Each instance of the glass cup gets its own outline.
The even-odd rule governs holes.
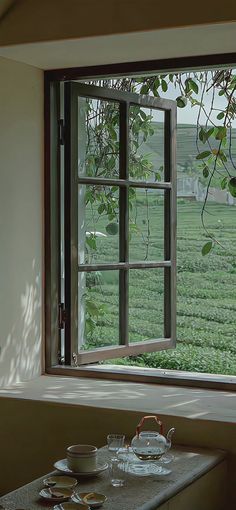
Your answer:
[[[128,456],[127,449],[123,448],[119,449],[118,449],[116,453],[116,457],[113,457],[110,461],[109,469],[111,481],[112,486],[117,487],[121,487],[125,484],[126,476],[126,475],[128,471]]]
[[[107,437],[107,442],[108,450],[113,453],[118,451],[118,450],[124,446],[125,435],[119,434],[109,434]]]

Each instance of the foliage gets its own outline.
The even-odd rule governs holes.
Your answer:
[[[170,87],[175,88],[177,106],[182,109],[188,104],[198,109],[196,143],[197,151],[196,157],[204,179],[207,180],[207,191],[201,214],[202,225],[213,244],[218,242],[214,234],[207,229],[205,218],[210,187],[213,180],[216,176],[222,188],[227,190],[234,198],[236,194],[236,179],[235,174],[236,166],[232,152],[232,124],[236,117],[236,100],[235,96],[236,78],[233,69],[180,73],[173,73],[137,78],[123,78],[93,81],[92,84],[158,97],[168,97]],[[87,153],[87,175],[113,177],[118,175],[118,152],[119,148],[118,135],[118,127],[119,117],[117,108],[110,102],[89,100],[87,105],[88,109],[87,122],[88,142],[87,147],[90,147]],[[153,167],[152,163],[147,156],[140,153],[140,148],[147,138],[155,134],[151,125],[152,117],[152,111],[148,112],[137,106],[132,106],[130,110],[130,160],[129,169],[131,177],[147,179],[153,176],[154,180],[161,180],[162,173]],[[109,201],[100,206],[100,211],[107,212],[108,217],[114,220],[116,216]],[[225,106],[219,111],[217,104],[217,96],[221,96]],[[210,109],[205,105],[205,94],[211,94]],[[199,142],[207,146],[205,151],[200,150]],[[130,199],[131,205],[135,198],[135,194]]]
[[[176,100],[178,108],[185,108],[187,104],[198,110],[196,141],[197,150],[195,163],[202,173],[203,178],[207,185],[207,191],[203,206],[199,212],[204,232],[198,231],[198,238],[194,241],[197,252],[204,256],[202,260],[195,256],[189,257],[192,247],[185,232],[183,236],[184,240],[179,251],[183,256],[178,266],[180,273],[208,273],[205,263],[206,255],[211,252],[211,260],[214,264],[214,272],[228,270],[234,275],[235,269],[231,247],[227,252],[228,238],[226,242],[226,251],[224,261],[218,250],[224,240],[217,222],[213,225],[209,218],[210,204],[208,200],[210,187],[215,180],[235,198],[236,194],[235,166],[232,150],[232,126],[236,113],[236,103],[235,98],[236,78],[232,69],[228,70],[170,74],[136,78],[126,78],[100,81],[93,84],[158,97],[168,97],[169,88],[173,86],[176,90]],[[119,113],[115,103],[99,100],[86,100],[86,144],[85,165],[80,169],[83,175],[98,178],[119,178]],[[87,186],[85,197],[85,205],[90,208],[89,228],[86,236],[87,254],[87,262],[119,261],[118,245],[119,215],[119,190],[117,186],[95,185]],[[130,226],[130,253],[132,260],[150,260],[163,259],[163,218],[160,214],[163,199],[161,195],[149,196],[147,189],[141,196],[133,187],[129,192]],[[86,317],[87,342],[84,348],[96,345],[98,340],[100,346],[119,342],[118,307],[118,281],[108,283],[104,274],[99,285],[87,287],[86,302],[88,303]],[[144,144],[154,136],[153,119],[152,111],[133,105],[130,109],[129,135],[130,139],[129,174],[133,180],[159,181],[164,179],[164,159],[158,168],[154,165],[152,155],[142,150]],[[136,279],[142,281],[144,287],[138,297],[131,285],[131,317],[130,324],[133,341],[142,340],[147,336],[153,337],[153,322],[150,304],[156,290],[160,297],[163,293],[163,278],[153,278],[152,272],[145,271],[146,275],[136,275]],[[196,315],[196,304],[190,300],[184,304],[185,312],[185,327],[195,335],[195,325],[199,324],[196,337],[206,339],[203,333],[205,321],[213,324],[218,323],[213,312],[206,320],[204,306],[203,315]],[[218,340],[220,334],[214,338],[209,333],[210,349],[225,348],[223,339]],[[181,341],[189,343],[182,330],[183,326],[180,306],[178,314],[178,322],[181,334]],[[216,94],[225,99],[225,107],[219,112],[215,105]],[[162,335],[163,324],[157,320],[155,313],[155,336]],[[155,295],[156,314],[163,317],[163,309]],[[207,110],[204,99],[207,92],[212,94],[210,109]],[[108,243],[98,237],[98,231],[106,232]],[[158,229],[158,237],[153,239],[152,229]],[[191,350],[188,344],[182,352],[190,354]],[[143,306],[146,298],[149,302],[149,307]],[[208,307],[213,310],[211,297]],[[196,344],[195,349],[202,349],[201,345]],[[155,358],[160,363],[160,354]],[[184,246],[188,246],[188,251],[184,251]],[[197,291],[193,285],[192,291]]]

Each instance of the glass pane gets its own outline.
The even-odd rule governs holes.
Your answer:
[[[164,334],[164,269],[145,269],[141,270],[131,269],[129,272],[129,342],[135,342],[163,338]]]
[[[78,249],[79,255],[78,260],[79,264],[90,264],[114,262],[119,262],[119,228],[118,224],[119,218],[119,188],[101,185],[79,185],[78,220]]]
[[[159,261],[164,259],[164,191],[160,190],[132,188],[130,191],[131,195],[129,200],[130,204],[129,223],[130,242],[129,245],[129,257],[131,262],[140,261]]]
[[[215,243],[210,254],[202,257],[202,248],[208,240],[201,223],[201,214],[203,202],[198,200],[203,187],[201,183],[196,184],[192,177],[192,190],[195,194],[194,199],[182,195],[178,197],[177,266],[177,327],[179,342],[178,350],[179,355],[186,356],[185,363],[189,362],[191,368],[189,370],[236,375],[236,328],[235,299],[236,277],[235,255],[236,251],[235,206],[228,203],[228,193],[224,190],[211,187],[205,218],[206,228],[215,235],[220,244]]]
[[[78,136],[78,168],[79,176],[84,177],[86,176],[100,178],[119,178],[119,104],[112,102],[96,99],[82,98],[78,98],[78,113],[79,117]]]
[[[129,113],[130,133],[130,147],[129,170],[129,176],[131,180],[153,182],[164,181],[164,112],[154,109],[144,108],[137,105],[130,107]]]
[[[78,344],[80,349],[85,350],[93,349],[97,347],[101,347],[115,345],[119,343],[119,271],[96,271],[94,272],[85,272],[79,273],[79,279],[78,302],[80,303],[78,312]]]

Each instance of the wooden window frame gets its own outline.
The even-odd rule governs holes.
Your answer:
[[[65,365],[72,365],[75,358],[78,365],[96,362],[123,356],[135,355],[174,347],[176,340],[176,188],[176,105],[175,101],[150,97],[74,82],[66,82],[65,87],[65,172],[66,179],[65,190],[65,208],[71,209],[66,216],[65,229],[65,310],[68,311],[65,326]],[[78,264],[78,195],[77,190],[79,185],[110,185],[119,187],[119,262],[107,264]],[[78,110],[77,106],[79,98],[88,98],[115,102],[119,107],[119,138],[120,142],[119,167],[119,179],[86,177],[78,176],[78,158],[79,154],[78,139]],[[78,333],[78,272],[102,271],[119,270],[119,345],[112,345],[112,338],[110,346],[78,351],[77,343]],[[164,182],[133,181],[129,179],[128,166],[129,140],[129,108],[135,105],[145,108],[152,108],[164,113]],[[128,192],[129,188],[164,190],[164,232],[163,236],[164,252],[162,261],[129,263],[129,248],[128,244],[129,217]],[[152,269],[162,268],[164,272],[164,334],[162,338],[130,343],[128,331],[128,280],[129,270],[136,269]]]
[[[58,125],[58,119],[60,115],[60,104],[59,83],[70,80],[81,80],[101,78],[107,76],[124,76],[156,73],[206,69],[232,66],[236,66],[236,53],[225,54],[209,55],[150,61],[64,69],[53,70],[44,72],[45,108],[45,268],[45,337],[46,341],[45,356],[46,372],[51,374],[125,380],[142,381],[153,383],[203,387],[207,388],[236,390],[236,377],[211,374],[187,373],[179,375],[167,373],[162,370],[150,370],[150,376],[145,372],[140,374],[139,370],[133,370],[129,373],[120,367],[111,371],[102,366],[94,370],[91,366],[85,367],[61,366],[58,362],[58,309],[60,283],[57,278],[57,272],[59,265],[59,259],[54,249],[59,243],[58,220],[59,209],[54,207],[59,204],[59,185],[58,172],[60,156],[57,149],[61,135]],[[54,140],[54,150],[51,150],[51,140]],[[53,186],[54,192],[50,193]]]

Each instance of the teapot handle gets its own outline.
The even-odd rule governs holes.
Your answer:
[[[142,418],[136,428],[136,435],[139,436],[140,430],[144,422],[144,420],[149,419],[154,419],[156,422],[160,427],[160,434],[163,435],[163,425],[160,419],[155,415],[149,415],[142,417]]]

